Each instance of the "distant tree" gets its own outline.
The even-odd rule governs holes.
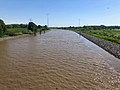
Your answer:
[[[27,28],[27,24],[9,24],[5,26],[7,27],[5,28]]]
[[[45,30],[48,30],[48,26],[46,24],[44,27]]]
[[[20,28],[27,28],[27,24],[20,24],[20,26],[19,24]]]
[[[7,26],[6,24],[6,28],[11,29],[12,27],[11,23],[10,25],[9,23]]]
[[[31,22],[29,22],[28,26],[28,30],[31,30],[34,34],[35,35],[36,35],[37,29],[37,25],[35,23]]]
[[[12,26],[12,28],[20,28],[20,25],[18,24],[11,24]]]
[[[0,37],[2,37],[2,36],[6,31],[6,29],[7,31],[6,26],[3,20],[0,19]]]
[[[38,29],[41,29],[43,27],[40,25],[38,25]]]

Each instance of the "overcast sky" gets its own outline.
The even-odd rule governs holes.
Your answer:
[[[120,0],[0,0],[0,18],[4,20],[6,24],[17,23],[28,23],[30,18],[33,19],[31,20],[37,24],[44,25],[47,23],[46,17],[48,16],[45,14],[49,13],[50,25],[51,26],[78,26],[79,24],[79,18],[80,20],[80,24],[83,25],[120,25]]]

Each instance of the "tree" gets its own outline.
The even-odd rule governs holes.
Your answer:
[[[38,28],[41,29],[43,27],[40,25],[38,25]]]
[[[27,28],[27,24],[20,24],[20,26],[19,24],[20,28]]]
[[[48,30],[48,26],[46,24],[44,27],[45,30]]]
[[[4,21],[0,19],[0,37],[2,37],[2,36],[6,31],[7,30],[5,25]]]
[[[34,34],[35,35],[36,35],[37,29],[37,25],[35,23],[31,22],[29,22],[28,26],[28,30],[31,30]]]

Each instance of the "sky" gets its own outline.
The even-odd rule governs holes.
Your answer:
[[[120,25],[120,0],[0,0],[0,19],[5,20],[3,21],[7,24],[13,24],[17,23],[18,24],[22,23],[27,24],[30,20],[30,19],[35,23],[41,25],[46,25],[47,23],[47,14],[49,14],[49,26],[53,27],[64,26],[77,26],[82,25],[80,26],[89,25]]]

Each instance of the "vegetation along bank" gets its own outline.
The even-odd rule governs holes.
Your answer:
[[[103,26],[99,26],[95,27],[97,26],[91,26],[93,27],[89,26],[88,27],[86,26],[87,27],[83,26],[85,27],[80,27],[74,28],[76,27],[72,27],[66,28],[74,31],[75,31],[89,40],[93,42],[108,52],[116,57],[120,59],[120,33],[119,26],[111,26],[103,28]]]
[[[34,24],[36,23],[30,22],[27,24],[10,24],[6,25],[3,20],[0,19],[0,39],[3,40],[3,38],[8,38],[9,37],[21,35],[26,34],[32,34],[36,35],[37,32],[41,32],[40,33],[43,31],[48,30],[48,29],[47,25],[43,26],[39,25]]]

